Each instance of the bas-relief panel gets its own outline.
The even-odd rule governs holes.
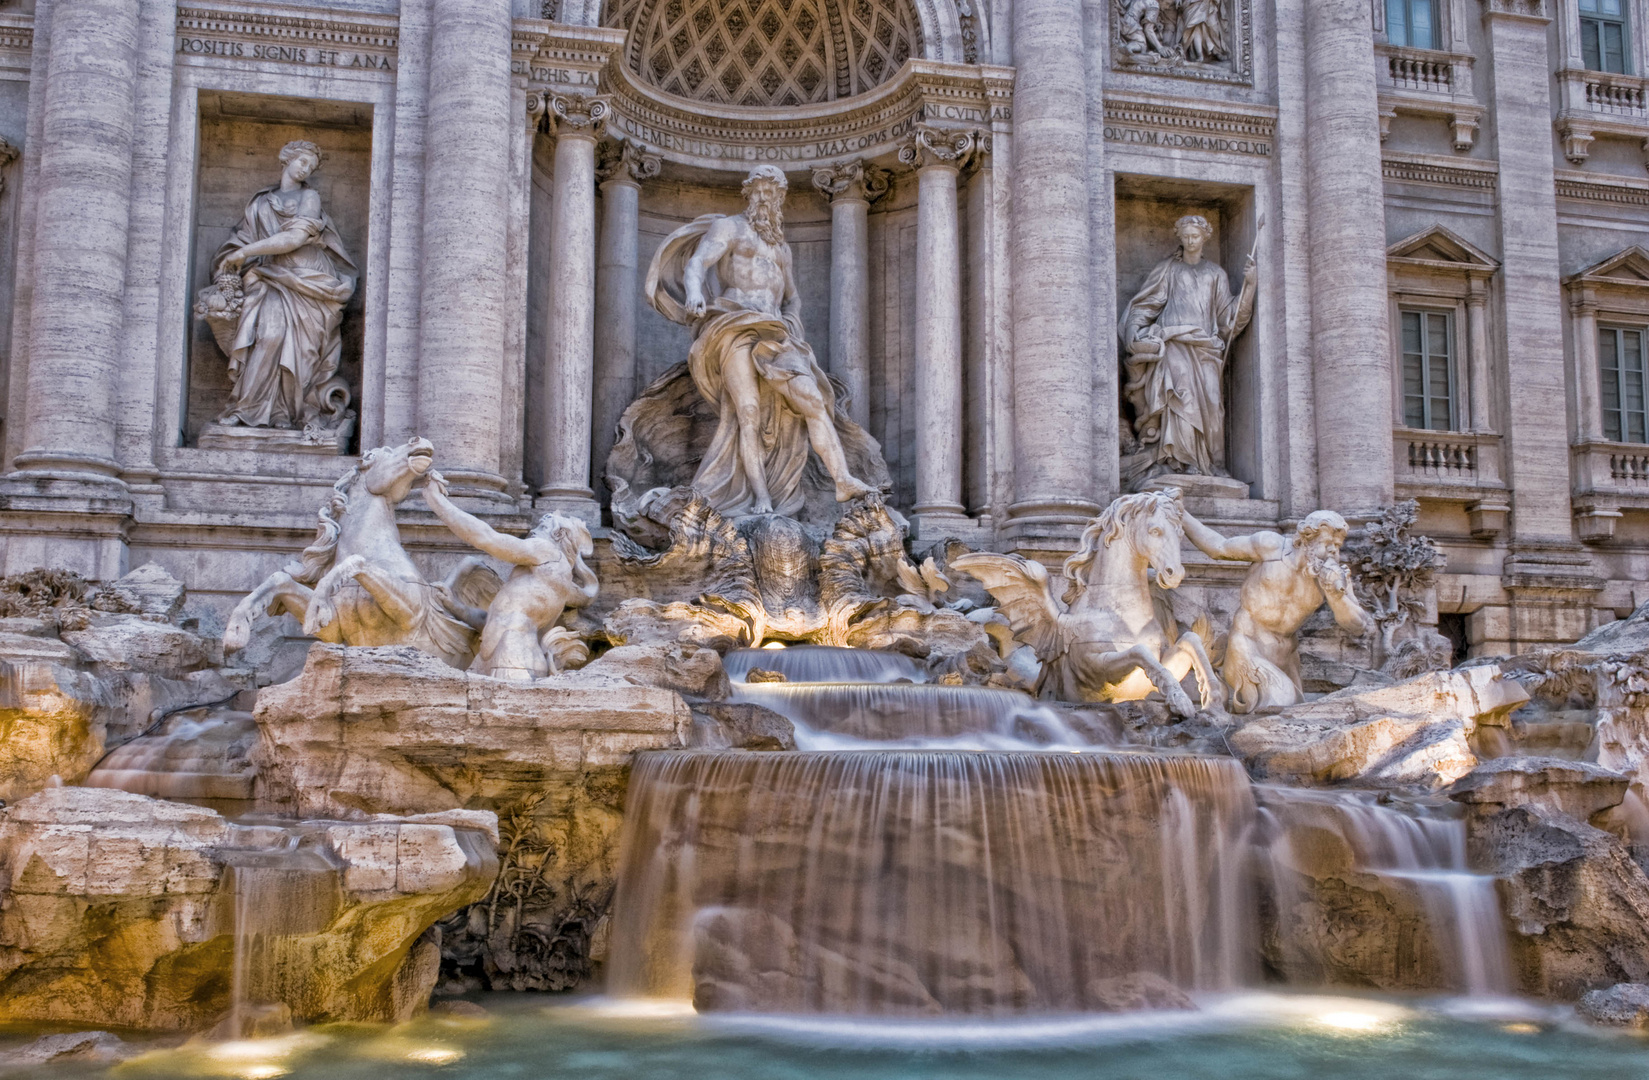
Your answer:
[[[324,156],[321,167],[309,180],[335,223],[347,252],[363,267],[367,248],[370,188],[371,106],[351,105],[319,122],[294,115],[305,103],[246,95],[202,93],[200,99],[199,159],[190,297],[210,283],[210,258],[240,222],[249,197],[279,180],[281,147],[291,140],[306,139],[319,145]],[[222,412],[232,389],[227,362],[205,321],[192,319],[189,339],[185,444],[191,446],[202,427]],[[360,410],[363,306],[367,291],[363,277],[345,309],[342,323],[343,353],[340,367]]]

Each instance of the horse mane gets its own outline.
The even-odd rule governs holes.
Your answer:
[[[326,503],[318,511],[316,539],[303,550],[297,562],[289,565],[286,571],[296,582],[310,586],[315,585],[333,565],[341,530],[340,520],[347,507],[349,495],[362,474],[364,465],[368,464],[369,456],[336,481]]]
[[[1151,491],[1123,496],[1115,500],[1084,529],[1077,552],[1063,563],[1063,573],[1068,583],[1063,602],[1069,607],[1087,588],[1087,577],[1102,548],[1108,547],[1128,527],[1141,517],[1161,511],[1168,513],[1177,525],[1181,520],[1182,506],[1178,488],[1164,491]]]

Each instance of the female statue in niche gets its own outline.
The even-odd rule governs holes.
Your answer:
[[[1119,326],[1127,378],[1124,395],[1134,411],[1134,433],[1141,447],[1129,475],[1137,481],[1165,474],[1223,475],[1224,413],[1222,379],[1230,343],[1247,325],[1251,317],[1258,274],[1252,254],[1246,260],[1240,293],[1233,298],[1224,269],[1202,259],[1203,248],[1214,233],[1206,217],[1188,214],[1175,223],[1180,251],[1156,266],[1124,312]]]
[[[358,273],[316,191],[305,183],[322,161],[316,144],[300,139],[286,144],[278,155],[283,168],[279,184],[259,191],[246,206],[243,221],[212,259],[213,283],[197,300],[196,313],[208,321],[228,358],[234,392],[217,423],[334,433],[351,418],[349,387],[339,375],[342,311],[355,290]]]

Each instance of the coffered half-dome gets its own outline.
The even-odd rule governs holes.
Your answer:
[[[685,99],[741,106],[784,107],[818,103],[859,95],[890,79],[909,56],[922,54],[922,28],[909,0],[618,0],[610,6],[606,24],[630,30],[625,63],[638,80]]]

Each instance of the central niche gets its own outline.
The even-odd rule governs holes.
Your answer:
[[[907,0],[619,0],[610,10],[606,24],[631,30],[626,58],[630,70],[643,81],[685,99],[755,107],[787,107],[819,103],[861,94],[891,78],[908,57],[921,54],[920,27]]]

